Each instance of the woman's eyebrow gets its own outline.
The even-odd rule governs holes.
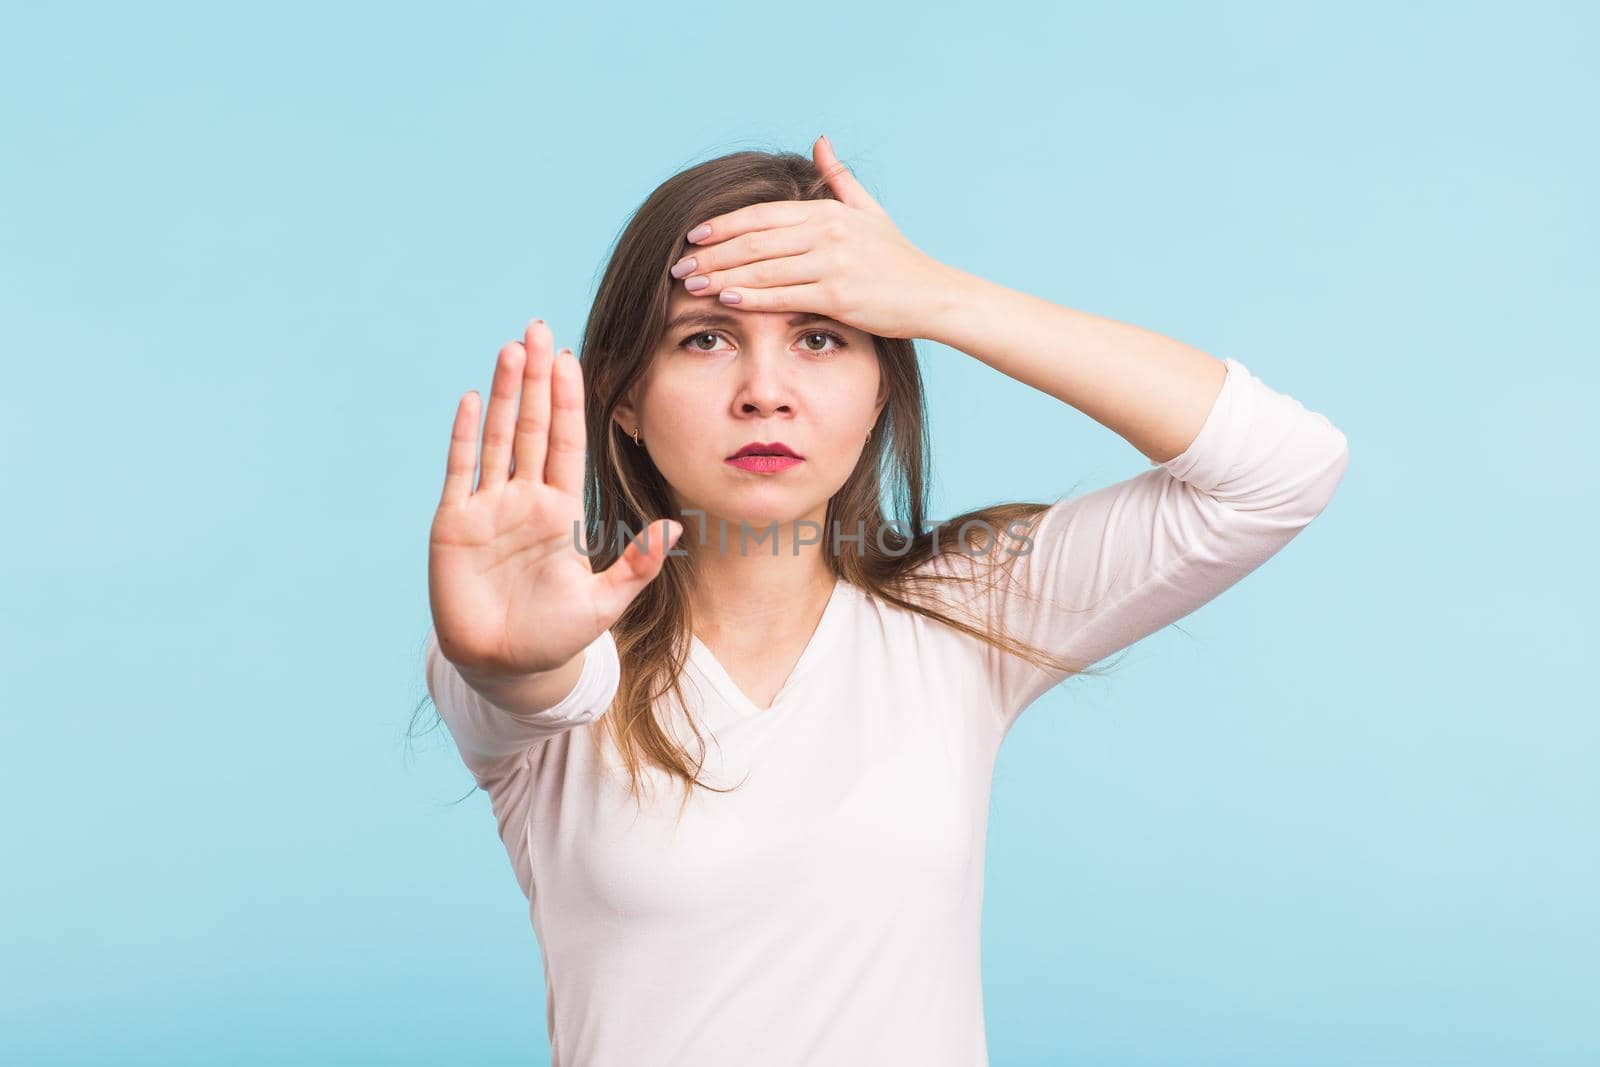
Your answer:
[[[691,327],[716,328],[733,328],[738,326],[739,319],[732,314],[708,309],[691,309],[679,313],[668,322],[665,329],[668,333]],[[841,328],[837,322],[829,317],[814,313],[802,312],[790,316],[786,322],[791,328],[813,323],[829,324]]]

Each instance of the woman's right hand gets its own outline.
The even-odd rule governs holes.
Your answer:
[[[455,414],[443,491],[430,531],[428,589],[439,650],[457,666],[482,676],[507,677],[554,670],[564,665],[608,629],[660,569],[683,527],[667,518],[649,524],[612,566],[597,574],[575,538],[582,539],[585,435],[582,371],[570,348],[552,356],[552,332],[541,319],[528,324],[524,341],[500,349],[482,434],[481,475],[473,488],[480,400],[475,390],[463,395]]]

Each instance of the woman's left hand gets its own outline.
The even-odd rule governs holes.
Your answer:
[[[718,298],[735,309],[758,311],[811,311],[872,334],[890,338],[928,337],[936,317],[950,305],[958,272],[921,252],[899,232],[884,210],[833,153],[824,136],[814,146],[814,161],[838,199],[763,202],[714,217],[690,232],[690,243],[698,247],[672,267],[672,274],[686,283],[705,278],[710,283],[689,293]]]

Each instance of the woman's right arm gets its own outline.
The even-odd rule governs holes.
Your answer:
[[[429,690],[467,761],[503,758],[559,731],[599,718],[613,698],[621,671],[610,627],[661,568],[682,527],[669,519],[645,528],[606,571],[596,573],[580,546],[585,446],[582,370],[568,348],[553,354],[550,328],[538,319],[528,324],[524,341],[505,345],[498,356],[478,456],[478,396],[474,390],[461,397],[453,423],[445,483],[430,533],[428,577],[433,626],[426,655]]]
[[[620,663],[610,630],[604,631],[585,651],[558,670],[502,679],[470,679],[441,653],[435,633],[430,630],[424,658],[427,688],[462,757],[470,765],[481,765],[513,755],[562,732],[598,720],[609,708],[620,682]]]

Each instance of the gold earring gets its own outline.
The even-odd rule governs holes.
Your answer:
[[[869,428],[866,435],[866,441],[870,442],[871,437],[872,433],[871,429]]]
[[[632,434],[633,439],[636,446],[642,446],[639,429],[636,427]]]

